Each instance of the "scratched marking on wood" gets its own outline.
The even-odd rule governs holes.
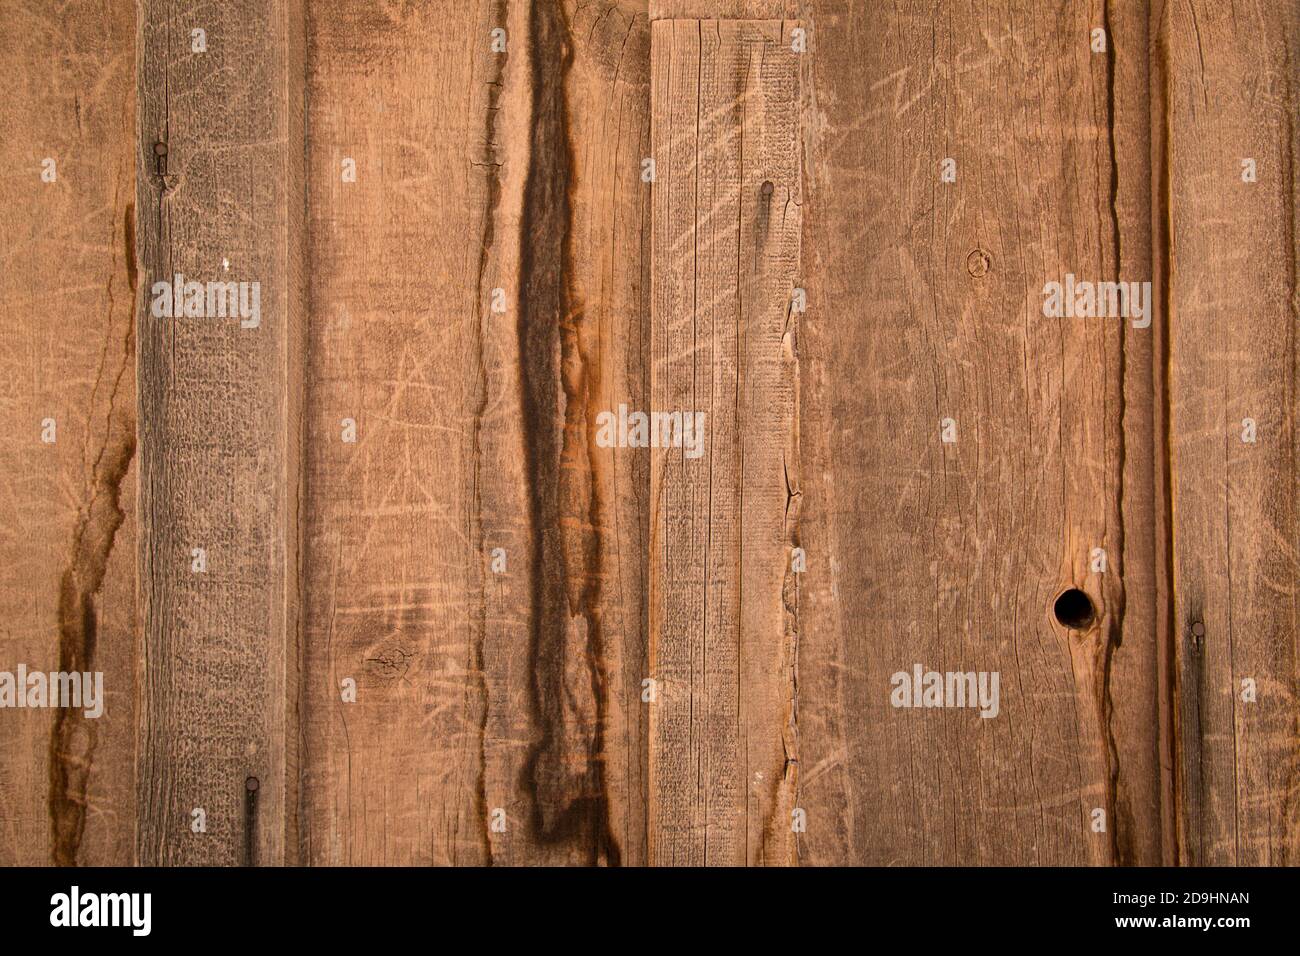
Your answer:
[[[1173,523],[1173,638],[1176,662],[1178,845],[1181,862],[1196,865],[1294,865],[1300,861],[1300,647],[1300,510],[1298,410],[1297,276],[1297,97],[1295,67],[1300,46],[1300,11],[1284,3],[1270,16],[1238,23],[1227,8],[1200,2],[1170,6],[1159,28],[1166,144],[1161,185],[1166,234]],[[1253,160],[1253,182],[1244,181],[1247,160]]]
[[[788,863],[793,860],[792,810],[796,783],[795,676],[797,589],[789,563],[796,527],[799,473],[795,438],[796,319],[791,306],[799,265],[801,225],[800,55],[791,50],[791,22],[663,20],[654,23],[652,62],[652,154],[655,162],[651,332],[654,352],[651,411],[700,417],[694,443],[653,451],[650,618],[653,678],[661,685],[652,716],[650,845],[652,862],[662,864]]]
[[[103,715],[87,719],[83,710],[0,710],[0,863],[122,865],[132,862],[135,809],[133,786],[137,612],[136,581],[134,231],[134,15],[130,8],[75,2],[55,12],[38,5],[7,2],[0,5],[5,30],[0,62],[11,85],[0,105],[0,208],[5,209],[5,239],[0,281],[0,308],[9,319],[0,402],[0,486],[5,489],[7,518],[0,526],[0,670],[103,672]]]

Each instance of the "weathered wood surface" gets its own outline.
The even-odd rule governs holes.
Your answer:
[[[652,154],[650,135],[650,25],[643,0],[625,0],[616,5],[566,4],[566,11],[574,52],[567,83],[574,174],[572,194],[574,290],[583,315],[578,346],[586,372],[586,413],[649,406],[653,354],[650,334],[651,192],[641,180],[642,159]],[[603,681],[604,770],[612,796],[609,802],[610,827],[622,866],[647,865],[650,707],[642,698],[643,681],[650,676],[647,606],[650,551],[650,457],[638,449],[600,447],[591,440],[595,421],[582,421],[592,486],[588,503],[596,535],[594,578],[600,581],[599,602],[606,671]]]
[[[795,859],[791,817],[796,782],[795,699],[797,585],[790,567],[797,526],[799,482],[795,400],[795,325],[792,300],[798,274],[801,236],[800,55],[791,51],[790,25],[779,21],[662,20],[654,22],[652,42],[652,155],[655,162],[651,331],[653,355],[651,409],[695,420],[693,433],[680,426],[677,446],[651,449],[650,630],[652,674],[658,695],[651,712],[651,862],[666,865],[790,863]]]
[[[303,41],[301,5],[293,0],[208,5],[144,0],[138,42],[137,238],[139,246],[139,448],[143,619],[138,756],[138,859],[141,864],[276,864],[295,859],[299,466],[303,330]],[[260,316],[254,314],[252,290],[239,317],[156,318],[154,282],[170,283],[178,272],[190,281],[260,282]],[[205,51],[197,52],[194,30],[204,30]]]
[[[939,17],[920,9],[865,30],[846,4],[821,9],[813,39],[816,121],[811,124],[809,307],[801,349],[804,534],[809,560],[800,609],[800,803],[809,813],[802,862],[1069,864],[1156,861],[1159,820],[1153,606],[1125,577],[1130,566],[1150,587],[1150,487],[1125,462],[1150,455],[1149,332],[1118,318],[1046,318],[1043,284],[1066,278],[1143,280],[1149,275],[1146,212],[1141,17],[1107,20],[1108,52],[1092,53],[1088,37],[1102,19],[1082,4],[1049,10],[1037,4],[986,5]],[[922,669],[999,672],[1001,709],[994,720],[974,711],[891,707],[890,677]],[[1095,624],[1071,631],[1053,619],[1053,600],[1070,586],[1086,591],[1097,609]],[[955,182],[940,178],[944,159],[955,160]],[[1093,570],[1096,548],[1106,549],[1107,571]],[[1096,810],[1105,814],[1105,832],[1092,827]]]
[[[1170,4],[1159,23],[1157,48],[1165,122],[1159,201],[1164,218],[1163,278],[1169,319],[1169,452],[1172,462],[1172,642],[1175,652],[1177,847],[1181,862],[1195,865],[1296,865],[1300,860],[1300,491],[1297,381],[1300,377],[1297,219],[1300,200],[1296,180],[1300,12],[1294,4],[1263,4],[1248,18],[1216,3]],[[1254,182],[1245,181],[1247,160],[1254,160]]]
[[[863,5],[849,0],[489,0],[377,5],[359,1],[69,6],[56,17],[20,0],[0,0],[0,59],[14,83],[0,110],[7,229],[0,300],[12,318],[0,389],[1,478],[12,512],[0,531],[0,667],[104,670],[108,704],[98,721],[59,710],[0,709],[0,862],[215,864],[1295,864],[1300,836],[1296,414],[1296,10],[1293,4],[1037,3]],[[1044,284],[1065,279],[1152,282],[1151,322],[1044,315]],[[259,281],[261,320],[153,315],[152,286],[179,273],[194,281]],[[999,711],[892,706],[892,676],[923,670],[997,672]],[[609,447],[601,422],[619,411],[704,413],[702,449]],[[1089,595],[1095,619],[1065,627],[1052,602],[1071,586]]]
[[[642,402],[648,382],[645,335],[648,195],[638,178],[648,135],[648,20],[635,6],[439,4],[390,16],[358,3],[313,10],[310,20],[312,313],[308,392],[307,670],[304,700],[308,861],[327,863],[640,863],[644,858],[647,716],[642,703],[648,461],[637,453],[594,446],[598,410]],[[340,441],[342,418],[358,423],[355,445]],[[341,684],[356,681],[356,703],[343,702]],[[345,159],[355,160],[356,182],[343,181]]]
[[[476,280],[492,251],[491,227],[500,174],[489,141],[507,61],[488,59],[486,40],[490,7],[456,17],[433,7],[393,20],[367,2],[308,10],[311,310],[307,394],[305,587],[304,754],[305,858],[319,864],[485,863],[490,852],[484,723],[487,718],[486,569],[474,555],[486,533],[475,505],[484,493],[476,463],[489,360]],[[355,444],[343,442],[344,419],[356,422]],[[356,703],[344,702],[342,688],[349,679],[356,684]],[[355,182],[344,182],[347,160],[355,162]]]
[[[0,864],[129,864],[133,857],[135,802],[133,776],[138,615],[136,589],[134,223],[134,13],[130,7],[76,2],[55,11],[39,4],[6,0],[0,4],[0,66],[9,82],[0,106],[0,203],[5,219],[0,255],[0,309],[7,318],[0,368],[0,477],[7,517],[0,525],[0,670],[103,672],[103,715],[88,719],[82,710],[0,710]]]

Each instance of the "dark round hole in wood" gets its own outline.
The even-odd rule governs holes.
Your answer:
[[[1095,611],[1091,598],[1081,589],[1071,588],[1061,593],[1056,599],[1053,609],[1057,621],[1066,628],[1081,630],[1086,628],[1093,622]]]

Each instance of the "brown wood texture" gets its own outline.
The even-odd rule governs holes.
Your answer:
[[[652,256],[652,409],[696,417],[697,445],[651,449],[650,665],[657,685],[651,720],[651,861],[663,865],[788,863],[795,857],[791,819],[797,764],[794,731],[797,586],[790,568],[799,493],[792,302],[799,263],[801,234],[800,55],[790,50],[792,21],[659,20],[652,32],[652,138],[655,166]]]
[[[136,186],[139,296],[139,446],[143,619],[138,728],[138,861],[143,864],[278,864],[296,858],[298,517],[303,326],[303,41],[301,5],[290,0],[210,6],[146,1],[140,9]],[[156,283],[171,284],[178,273],[189,282],[260,282],[260,317],[250,308],[236,317],[156,317]],[[204,30],[205,52],[196,52],[194,30]]]
[[[639,697],[645,662],[646,493],[649,463],[635,452],[595,447],[595,413],[642,401],[648,382],[645,320],[649,194],[639,181],[640,158],[648,148],[648,20],[635,6],[441,4],[390,16],[359,3],[313,11],[309,24],[312,316],[308,383],[305,740],[306,860],[327,863],[636,863],[644,860],[647,715]],[[343,418],[357,422],[356,444],[340,441]],[[346,159],[355,160],[356,182],[343,181]],[[355,703],[342,699],[347,679],[356,683]]]
[[[64,4],[0,0],[0,59],[12,84],[0,107],[1,302],[11,322],[0,366],[0,479],[11,508],[0,528],[0,684],[15,669],[103,671],[106,713],[0,706],[0,863],[307,865],[1295,865],[1300,838],[1300,472],[1297,468],[1297,9],[1293,3],[1129,0],[861,3],[854,0],[597,0]],[[1066,279],[1150,284],[1150,317],[1047,315],[1045,286]],[[894,679],[917,668],[998,676],[996,717],[976,706],[898,706]],[[215,315],[202,287],[191,315],[157,315],[157,289],[178,274],[196,283],[258,282],[260,316]],[[639,447],[626,415],[703,414],[699,446]],[[1053,605],[1067,588],[1086,593],[1094,615],[1067,627]]]
[[[0,373],[0,475],[7,515],[0,527],[0,670],[103,672],[104,714],[88,719],[82,709],[0,711],[0,862],[7,864],[130,864],[134,850],[134,692],[140,616],[136,596],[136,383],[134,293],[134,15],[131,8],[76,2],[61,10],[8,0],[0,5],[0,65],[11,84],[0,104],[0,207],[5,213],[0,302],[7,321]]]
[[[1050,11],[1037,4],[986,5],[944,17],[898,17],[886,31],[856,30],[847,4],[818,21],[814,67],[819,121],[812,125],[810,304],[801,344],[804,521],[809,563],[800,609],[800,801],[810,816],[800,855],[805,862],[1065,864],[1155,862],[1159,821],[1153,602],[1125,580],[1129,566],[1151,582],[1150,490],[1125,462],[1150,455],[1149,332],[1118,319],[1046,318],[1042,286],[1067,274],[1135,281],[1149,276],[1142,70],[1146,28],[1140,16],[1109,23],[1108,53],[1092,53],[1088,40],[1102,13],[1080,4]],[[901,710],[890,707],[889,676],[923,669],[1000,672],[1001,712],[990,721],[971,710]],[[1097,605],[1099,621],[1086,631],[1068,630],[1052,618],[1053,598],[1069,586],[1084,589]],[[1094,548],[1107,550],[1108,571],[1092,571]],[[956,162],[956,182],[941,181],[941,162]],[[1106,832],[1093,831],[1093,810],[1105,812]],[[956,441],[943,442],[942,421],[952,420]]]
[[[1169,451],[1172,464],[1172,631],[1176,685],[1178,851],[1181,859],[1194,865],[1296,865],[1300,860],[1300,645],[1300,527],[1297,418],[1300,353],[1297,349],[1297,151],[1296,63],[1300,63],[1300,11],[1292,4],[1264,5],[1244,22],[1216,3],[1170,4],[1160,22],[1159,49],[1166,120],[1160,201],[1165,223],[1164,273],[1169,328]],[[1255,162],[1255,182],[1245,182],[1243,163]]]

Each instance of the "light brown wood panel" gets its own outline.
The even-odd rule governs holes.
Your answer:
[[[819,3],[810,34],[814,76],[809,137],[808,306],[801,349],[804,530],[809,566],[801,585],[799,678],[800,804],[809,818],[798,848],[801,863],[1068,864],[1154,861],[1158,800],[1155,755],[1149,736],[1156,705],[1139,697],[1155,687],[1151,601],[1128,600],[1127,568],[1150,564],[1150,495],[1126,455],[1150,455],[1150,403],[1140,395],[1151,332],[1117,318],[1046,318],[1043,286],[1070,273],[1093,282],[1149,279],[1142,196],[1141,25],[1129,12],[1112,24],[1102,5],[1003,2],[966,8],[923,4],[877,12],[867,22],[853,3]],[[892,676],[922,671],[998,674],[999,710],[894,707]],[[1097,611],[1091,627],[1067,630],[1054,618],[1053,599],[1070,586],[1087,592]],[[1094,28],[1109,29],[1107,53],[1090,50]],[[1093,571],[1094,548],[1107,551],[1107,571]],[[944,159],[955,160],[955,182],[942,181]],[[1096,810],[1105,813],[1106,831],[1092,829]]]
[[[532,4],[528,10],[531,114],[519,236],[517,355],[528,539],[527,754],[518,785],[523,805],[530,806],[528,836],[536,845],[526,857],[537,862],[615,864],[643,859],[644,835],[625,831],[628,820],[644,802],[636,776],[619,757],[637,758],[647,729],[640,699],[629,696],[643,673],[642,603],[626,600],[642,589],[639,562],[619,568],[620,549],[629,532],[642,537],[644,496],[615,502],[611,480],[621,467],[642,488],[645,464],[636,462],[638,451],[615,453],[600,447],[596,425],[626,370],[634,375],[644,364],[644,311],[622,313],[617,297],[636,290],[628,305],[643,303],[644,283],[638,278],[602,289],[580,264],[599,254],[591,245],[622,215],[629,226],[610,252],[640,272],[647,258],[642,241],[646,202],[638,168],[584,108],[592,99],[638,92],[642,105],[630,107],[631,126],[646,140],[647,29],[638,6]],[[613,161],[627,203],[600,207],[578,197]],[[602,40],[622,36],[620,60],[593,73]],[[636,333],[637,350],[622,347],[608,320],[614,318]],[[643,378],[626,380],[628,400],[635,401],[645,388]],[[615,83],[623,56],[632,88]],[[618,156],[601,157],[612,144]]]
[[[581,415],[571,432],[578,473],[586,472],[587,491],[572,504],[590,541],[584,560],[590,563],[589,579],[599,588],[591,605],[601,633],[598,659],[605,670],[595,687],[601,699],[601,758],[611,842],[621,866],[644,866],[647,860],[649,704],[642,701],[642,682],[650,676],[647,634],[650,457],[643,449],[602,447],[596,440],[600,412],[616,413],[620,404],[644,409],[651,384],[650,295],[651,186],[641,181],[642,158],[650,156],[650,28],[644,0],[594,5],[575,0],[564,5],[573,58],[565,79],[572,161],[571,214],[573,296],[577,304],[576,336],[568,350],[581,361]]]
[[[138,778],[140,863],[148,864],[278,864],[294,858],[297,794],[297,594],[301,362],[303,354],[303,22],[300,2],[201,4],[143,0],[138,43],[137,237],[139,244],[139,348],[141,563],[144,620]],[[155,317],[156,283],[171,284],[178,273],[188,282],[245,282],[239,317]],[[204,549],[206,570],[197,570],[195,549]],[[203,811],[205,830],[196,833],[195,809]]]
[[[644,394],[647,189],[638,178],[648,136],[648,26],[643,5],[495,5],[441,5],[387,15],[364,3],[313,11],[310,19],[312,308],[308,443],[306,859],[331,863],[614,863],[644,859],[646,717],[639,690],[645,671],[644,607],[647,463],[644,454],[596,447],[594,414]],[[356,444],[340,442],[342,418],[357,422]],[[342,700],[341,682],[356,681],[356,702]],[[356,182],[343,181],[343,160],[355,160]]]
[[[136,602],[134,231],[134,15],[130,7],[75,2],[58,9],[7,0],[0,4],[0,64],[8,83],[0,108],[0,206],[5,212],[5,239],[0,257],[0,310],[8,317],[0,368],[0,477],[8,516],[0,526],[0,671],[102,673],[102,715],[87,718],[85,709],[0,709],[0,863],[126,865],[133,859],[135,804],[133,788]]]
[[[1297,194],[1296,65],[1300,60],[1300,11],[1292,4],[1252,4],[1242,11],[1213,3],[1191,2],[1164,7],[1158,31],[1165,141],[1160,186],[1166,245],[1164,265],[1169,326],[1169,450],[1172,467],[1173,641],[1176,671],[1178,849],[1180,862],[1193,865],[1294,865],[1300,861],[1300,582],[1300,518],[1298,514],[1297,341]],[[1245,182],[1245,161],[1253,159],[1255,182]]]
[[[652,138],[655,169],[652,257],[652,412],[699,416],[694,437],[682,433],[676,447],[653,448],[650,619],[653,677],[659,683],[651,720],[651,861],[657,864],[781,864],[793,861],[792,812],[796,765],[795,730],[796,585],[791,567],[799,486],[797,462],[795,324],[791,304],[800,262],[801,211],[800,100],[801,55],[791,51],[790,24],[779,21],[660,20],[652,26]]]
[[[509,629],[509,611],[488,624],[485,545],[503,530],[485,526],[474,507],[495,476],[476,467],[490,372],[501,364],[487,314],[489,293],[504,256],[494,245],[495,215],[518,215],[503,199],[501,157],[492,126],[507,103],[501,88],[518,68],[515,56],[489,54],[487,33],[497,25],[511,27],[492,4],[454,13],[447,4],[393,13],[364,2],[309,7],[310,344],[307,388],[304,727],[305,860],[310,863],[363,865],[486,862],[492,850],[487,808],[501,803],[487,783],[488,628]],[[356,443],[343,442],[344,419],[356,422]],[[355,682],[355,702],[343,700],[346,681]],[[355,182],[344,181],[344,164],[355,162]]]

